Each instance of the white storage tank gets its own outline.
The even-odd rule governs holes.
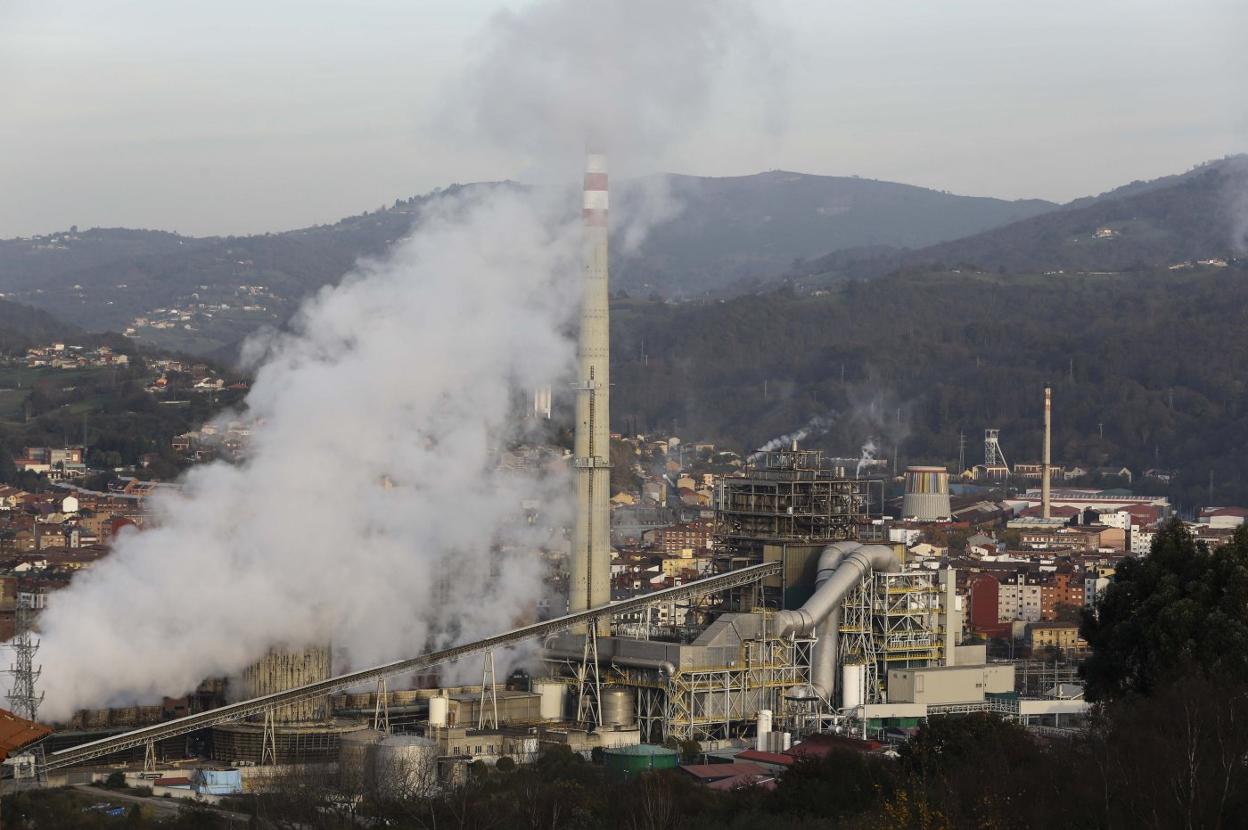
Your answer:
[[[842,668],[842,708],[855,708],[860,706],[864,703],[865,693],[865,681],[866,673],[864,665],[855,663],[845,663]]]
[[[429,722],[431,727],[447,727],[448,715],[449,701],[447,697],[443,696],[429,698]]]
[[[767,709],[758,710],[757,717],[757,725],[756,748],[759,751],[767,751],[769,744],[769,734],[772,730],[772,711]]]
[[[618,688],[609,688],[602,691],[601,708],[602,723],[609,726],[630,727],[635,724],[635,695],[632,689]]]
[[[411,735],[388,735],[370,748],[371,762],[369,766],[373,779],[376,792],[383,797],[400,798],[430,795],[437,787],[437,764],[439,753],[438,743],[427,738]]]
[[[551,680],[541,680],[534,683],[533,690],[540,695],[539,714],[543,720],[560,720],[564,718],[565,707],[567,692],[567,686],[562,682]]]

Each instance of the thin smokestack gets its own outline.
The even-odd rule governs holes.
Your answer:
[[[1042,516],[1046,519],[1051,518],[1051,387],[1046,386],[1044,392],[1044,429],[1042,475],[1041,495],[1042,499]]]
[[[608,187],[606,155],[590,152],[587,157],[583,197],[583,247],[584,291],[578,347],[577,417],[575,435],[577,509],[570,566],[569,610],[578,611],[610,602],[609,427]],[[609,634],[609,624],[604,620],[597,625],[599,634]]]

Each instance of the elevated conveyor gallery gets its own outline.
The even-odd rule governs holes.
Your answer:
[[[84,763],[117,752],[263,713],[276,707],[290,705],[386,678],[419,670],[528,639],[541,637],[662,602],[684,599],[739,587],[781,573],[780,563],[765,563],[647,594],[616,603],[597,607],[514,629],[485,639],[334,677],[299,687],[243,701],[51,753],[45,759],[43,770],[52,770]]]

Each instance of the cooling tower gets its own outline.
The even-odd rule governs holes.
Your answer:
[[[951,513],[948,471],[943,467],[911,466],[905,470],[905,490],[902,506],[902,518],[923,521],[937,521],[950,519]]]
[[[610,602],[609,347],[608,267],[608,193],[606,156],[592,153],[587,158],[583,197],[583,300],[579,338],[575,446],[577,512],[570,560],[569,607],[574,612]],[[609,624],[604,619],[598,623],[599,634],[609,634]]]

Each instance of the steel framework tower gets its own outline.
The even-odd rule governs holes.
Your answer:
[[[584,291],[578,347],[578,364],[575,447],[577,509],[570,563],[569,608],[572,613],[610,602],[610,559],[609,365],[608,246],[608,188],[606,156],[591,152],[587,157],[583,196],[583,257]],[[609,634],[608,618],[600,618],[595,624],[600,634]]]
[[[30,721],[37,721],[38,709],[43,699],[43,692],[36,692],[36,685],[41,672],[41,666],[35,666],[34,658],[39,648],[39,640],[32,635],[32,620],[33,612],[28,599],[19,598],[16,610],[16,630],[12,645],[15,653],[14,660],[10,670],[13,675],[13,686],[7,696],[14,713]]]
[[[1008,478],[1010,470],[999,442],[999,429],[986,429],[984,440],[984,467],[985,475],[989,480],[1002,479]]]

